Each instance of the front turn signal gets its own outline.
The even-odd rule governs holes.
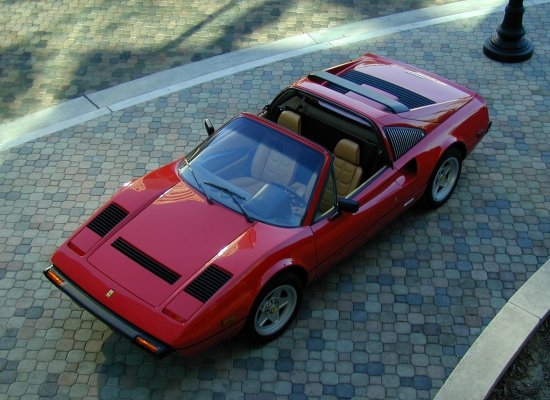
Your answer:
[[[61,286],[64,281],[61,277],[61,276],[56,273],[51,267],[44,272],[45,275],[53,284],[57,286]]]
[[[135,342],[140,346],[153,353],[153,354],[157,354],[159,347],[146,339],[140,336],[135,337]]]

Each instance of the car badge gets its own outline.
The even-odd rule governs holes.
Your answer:
[[[110,289],[106,294],[106,297],[109,298],[114,294],[114,290]]]

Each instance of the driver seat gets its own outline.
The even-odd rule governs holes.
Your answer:
[[[286,154],[280,149],[262,143],[258,147],[252,161],[250,176],[233,179],[232,182],[250,193],[254,194],[267,183],[276,183],[287,187],[294,178],[297,165],[296,159]]]
[[[300,115],[292,111],[288,110],[284,110],[279,116],[277,122],[278,124],[283,126],[293,131],[298,134],[301,134],[301,119]]]
[[[363,170],[360,164],[360,150],[358,144],[348,139],[342,139],[337,144],[334,150],[334,154],[335,158],[334,163],[334,170],[337,187],[337,193],[339,197],[344,197],[356,189],[361,181],[363,174]]]

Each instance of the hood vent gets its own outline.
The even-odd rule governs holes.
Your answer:
[[[128,215],[128,212],[123,209],[119,206],[113,203],[112,203],[107,207],[96,217],[88,224],[88,228],[99,235],[99,236],[103,237],[109,232]]]
[[[160,263],[154,260],[121,238],[117,238],[112,244],[113,247],[143,267],[170,284],[174,284],[181,276],[166,267]]]
[[[204,303],[210,299],[231,277],[232,275],[216,266],[212,265],[207,268],[192,282],[183,290],[203,303]]]

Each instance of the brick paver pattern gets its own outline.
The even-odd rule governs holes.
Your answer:
[[[499,13],[425,27],[282,61],[229,76],[101,117],[0,153],[0,397],[6,399],[337,399],[431,399],[476,338],[516,290],[547,260],[550,246],[550,116],[550,86],[546,27],[550,25],[550,4],[533,6],[524,19],[536,52],[530,61],[508,66],[483,57],[481,47],[503,18]],[[284,86],[307,73],[352,59],[366,50],[400,59],[436,72],[482,93],[490,103],[493,129],[465,162],[462,177],[449,203],[431,213],[415,207],[307,289],[297,321],[277,340],[262,347],[250,347],[239,337],[193,358],[171,356],[159,361],[135,347],[61,294],[40,274],[54,251],[120,184],[185,154],[206,137],[201,120],[208,116],[218,126],[240,110],[257,111]],[[217,23],[235,12],[227,26],[264,32],[265,38],[242,37],[239,42],[248,45],[269,39],[275,24],[254,22],[254,13],[247,10],[250,22],[234,18],[244,2],[211,3],[210,19],[199,18],[192,12],[195,2],[176,13],[175,1],[170,15],[185,15],[190,25],[183,30],[173,16],[156,25],[164,3],[156,2],[147,18],[131,11],[150,3],[129,1],[110,10],[127,13],[126,19],[114,22],[109,14],[73,1],[60,3],[89,14],[81,20],[66,11],[55,19],[37,9],[45,3],[7,2],[0,7],[16,16],[17,4],[33,4],[37,10],[26,17],[61,27],[58,42],[74,43],[70,31],[88,32],[90,39],[79,45],[90,50],[71,55],[56,51],[48,67],[61,86],[75,95],[89,89],[74,82],[78,70],[112,83],[113,73],[134,60],[138,74],[149,73],[146,64],[164,59],[156,45],[178,53],[177,38],[186,35],[208,43],[201,56],[236,48],[231,38],[229,47],[200,36],[199,21]],[[24,23],[10,35],[28,38],[13,40],[7,56],[26,52],[30,64],[45,63],[39,45],[46,49],[56,34],[44,31],[43,38],[28,30],[41,22]],[[275,2],[257,3],[255,9],[282,22],[290,9],[270,8]],[[120,48],[101,42],[102,30],[114,37],[126,37],[129,57],[125,61]],[[334,19],[350,10],[337,2],[317,2],[334,9]],[[37,68],[28,78],[32,87],[44,76]],[[144,21],[139,30],[130,21],[139,16]],[[307,22],[324,26],[313,13]],[[73,63],[59,61],[74,56]]]

